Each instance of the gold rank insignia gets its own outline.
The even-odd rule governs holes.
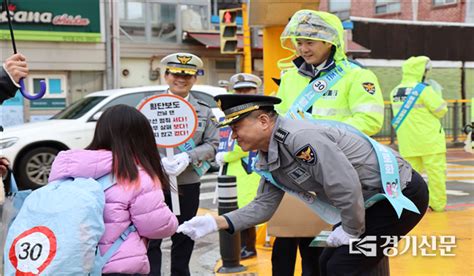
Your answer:
[[[295,156],[301,161],[302,161],[307,164],[311,165],[315,165],[317,161],[316,153],[312,146],[308,144],[304,146],[301,149],[296,152]]]
[[[189,62],[192,58],[191,56],[183,56],[177,55],[177,57],[178,61],[182,64],[188,64]]]
[[[375,87],[374,83],[368,82],[364,82],[362,85],[365,91],[372,95],[374,94],[376,90]]]

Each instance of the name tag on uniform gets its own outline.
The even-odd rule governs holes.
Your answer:
[[[310,178],[310,174],[302,168],[298,167],[288,172],[288,176],[294,181],[298,184],[302,184],[305,181]]]
[[[198,124],[196,130],[196,131],[200,131],[203,132],[205,128],[206,124],[205,118],[198,118]]]

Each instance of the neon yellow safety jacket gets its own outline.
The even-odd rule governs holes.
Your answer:
[[[236,176],[237,180],[237,191],[238,207],[241,208],[246,205],[255,198],[260,181],[260,177],[257,173],[253,172],[251,174],[247,174],[242,159],[249,156],[249,152],[244,152],[239,145],[235,142],[233,151],[227,152],[224,156],[224,160],[227,164],[227,168],[226,175]]]
[[[343,122],[351,125],[368,135],[374,135],[382,128],[384,116],[384,106],[382,92],[376,76],[370,70],[359,67],[351,69],[313,105],[311,112],[314,118],[333,120]],[[339,19],[334,15],[322,12],[306,11],[337,31],[337,35],[333,35],[331,39],[317,36],[311,36],[307,34],[298,34],[296,26],[294,32],[290,23],[281,37],[282,46],[291,50],[289,41],[293,41],[297,38],[311,39],[329,42],[334,45],[335,50],[326,63],[325,67],[315,77],[312,65],[305,63],[303,58],[299,57],[293,60],[295,67],[288,70],[282,75],[277,97],[282,98],[282,103],[275,107],[282,114],[286,113],[300,94],[312,80],[325,74],[337,65],[348,61],[344,51],[343,27]]]
[[[447,111],[447,103],[443,99],[441,95],[441,91],[435,91],[432,86],[428,85],[424,89],[405,119],[398,129],[397,135],[399,151],[403,157],[410,157],[427,155],[446,152],[446,148],[445,133],[440,121]],[[401,83],[391,92],[391,99],[393,114],[396,115],[410,91],[419,83],[423,81],[423,77],[425,72],[425,66],[429,59],[423,56],[409,58],[404,64],[402,68],[403,74]]]

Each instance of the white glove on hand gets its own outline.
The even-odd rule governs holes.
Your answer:
[[[358,237],[347,233],[343,230],[342,226],[337,226],[331,233],[327,239],[327,245],[331,247],[338,247],[344,245],[349,245],[350,238],[351,239],[353,239]]]
[[[178,163],[176,159],[173,159],[171,160],[165,157],[161,159],[163,166],[163,167],[168,175],[175,176],[179,175],[178,174],[177,171],[178,173],[177,167],[178,169]]]
[[[209,234],[218,230],[217,222],[213,216],[207,214],[203,216],[196,216],[190,220],[185,222],[178,227],[177,233],[182,233],[188,236],[193,240],[199,239]]]
[[[162,164],[168,175],[177,176],[181,174],[186,168],[189,164],[190,163],[190,159],[188,154],[184,152],[175,155],[173,159],[169,159],[166,157],[162,158]]]
[[[224,158],[224,154],[225,156],[226,152],[219,152],[215,155],[215,159],[216,163],[220,166],[223,166],[224,162],[225,164]]]

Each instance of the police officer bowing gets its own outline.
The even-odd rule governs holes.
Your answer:
[[[182,97],[190,103],[196,111],[198,118],[198,125],[193,138],[180,147],[174,149],[174,159],[162,158],[163,167],[169,175],[177,176],[180,208],[181,214],[177,217],[180,224],[196,215],[199,205],[200,179],[210,166],[208,161],[214,158],[219,141],[216,121],[208,104],[195,98],[190,92],[197,79],[197,73],[203,66],[202,60],[195,55],[188,53],[175,53],[162,58],[161,63],[166,66],[165,77],[166,83],[170,86],[166,93]],[[190,275],[189,263],[195,242],[185,235],[177,233],[172,236],[171,261],[171,272],[164,275],[178,275],[183,276]],[[149,245],[148,254],[151,266],[150,275],[161,275],[161,240],[152,240]],[[171,198],[169,194],[164,196],[167,204],[171,207]],[[159,148],[160,153],[163,157],[166,153],[164,148]]]
[[[426,210],[428,202],[427,186],[423,179],[398,153],[371,140],[365,135],[346,124],[332,121],[323,121],[295,120],[279,117],[272,107],[282,101],[274,97],[250,95],[221,95],[214,97],[225,113],[226,119],[222,124],[230,124],[235,138],[243,150],[258,150],[258,160],[255,167],[256,172],[262,175],[257,195],[247,206],[221,216],[198,216],[179,226],[178,231],[196,239],[219,229],[226,229],[230,232],[239,231],[268,220],[277,208],[285,192],[303,201],[324,220],[336,225],[327,242],[330,247],[324,250],[320,260],[321,275],[357,275],[372,269],[384,255],[382,246],[386,240],[380,236],[401,236],[406,234],[420,221]],[[371,235],[376,237],[377,251],[376,257],[368,257],[362,254],[350,254],[348,245],[351,238],[360,238]],[[376,160],[382,155],[381,164]],[[391,181],[384,182],[392,177]]]

